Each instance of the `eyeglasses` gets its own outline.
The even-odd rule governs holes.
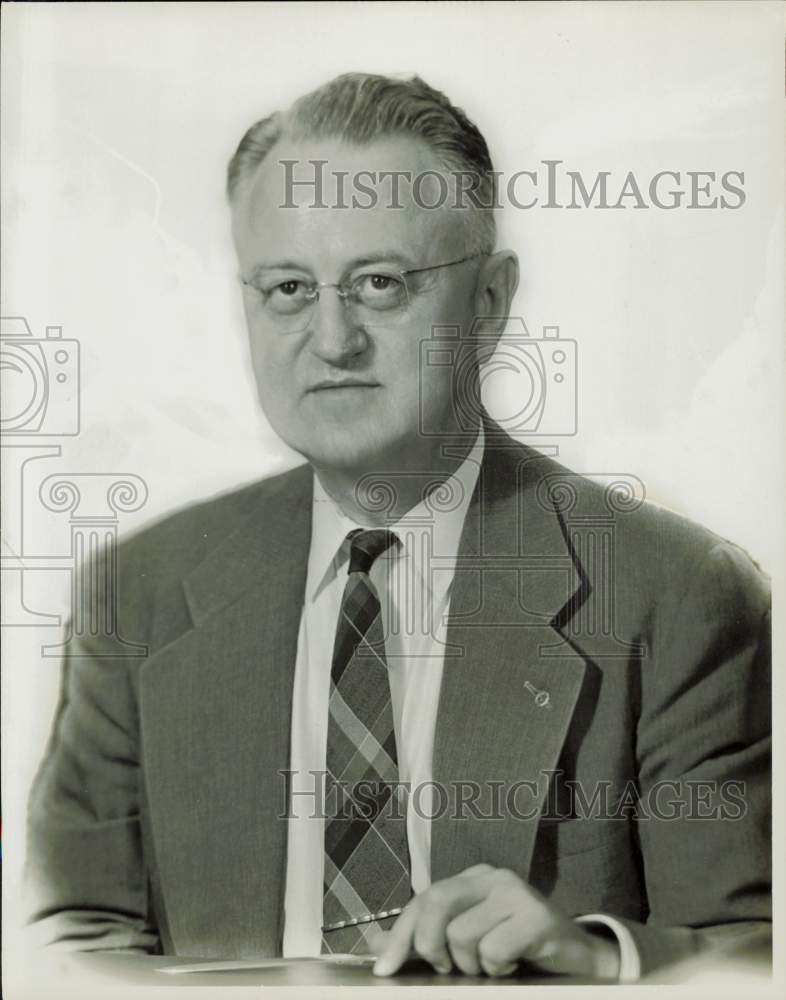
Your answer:
[[[419,268],[399,270],[376,266],[364,268],[350,273],[339,283],[312,282],[296,275],[279,275],[267,278],[261,277],[250,280],[240,277],[241,284],[257,293],[267,314],[282,332],[294,333],[303,331],[309,324],[322,289],[333,287],[355,321],[364,325],[391,326],[405,319],[409,312],[414,298],[422,292],[411,279],[412,276],[461,264],[488,254],[476,253],[459,259]]]

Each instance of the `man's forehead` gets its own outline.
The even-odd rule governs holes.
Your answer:
[[[397,247],[419,264],[428,251],[461,252],[466,238],[464,221],[456,217],[462,210],[451,209],[449,198],[439,204],[441,185],[432,172],[448,177],[448,173],[425,143],[407,136],[392,136],[361,145],[330,138],[296,140],[286,137],[278,142],[255,171],[233,211],[233,227],[240,257],[258,253],[263,247],[294,252],[319,251],[373,253],[379,245]]]

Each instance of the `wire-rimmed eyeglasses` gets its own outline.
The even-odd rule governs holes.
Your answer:
[[[308,326],[322,289],[335,288],[338,296],[353,314],[356,321],[366,325],[392,325],[406,317],[413,300],[419,292],[408,277],[461,264],[488,254],[480,252],[458,259],[422,267],[399,270],[378,265],[366,266],[350,272],[339,282],[333,283],[310,281],[297,274],[277,273],[268,277],[260,276],[250,279],[240,276],[241,284],[258,294],[267,313],[282,332],[300,332]]]

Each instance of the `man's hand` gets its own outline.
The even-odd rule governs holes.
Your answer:
[[[374,968],[375,975],[386,976],[394,974],[411,954],[427,960],[439,973],[447,973],[455,968],[468,975],[506,976],[514,971],[518,960],[523,960],[549,972],[616,979],[619,973],[619,949],[615,942],[592,934],[555,909],[540,895],[511,871],[481,864],[434,884],[411,900],[389,933],[380,936],[378,958]]]

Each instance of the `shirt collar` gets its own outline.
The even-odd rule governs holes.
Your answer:
[[[484,450],[484,432],[481,424],[476,441],[466,458],[449,478],[397,521],[385,526],[398,535],[401,544],[391,551],[391,557],[412,559],[421,578],[436,597],[443,596],[452,579],[465,518],[478,478]],[[341,565],[348,557],[348,546],[344,544],[347,534],[354,529],[368,530],[343,513],[330,497],[315,473],[314,482],[312,528],[306,591],[308,600],[314,600],[323,586],[333,578]]]

